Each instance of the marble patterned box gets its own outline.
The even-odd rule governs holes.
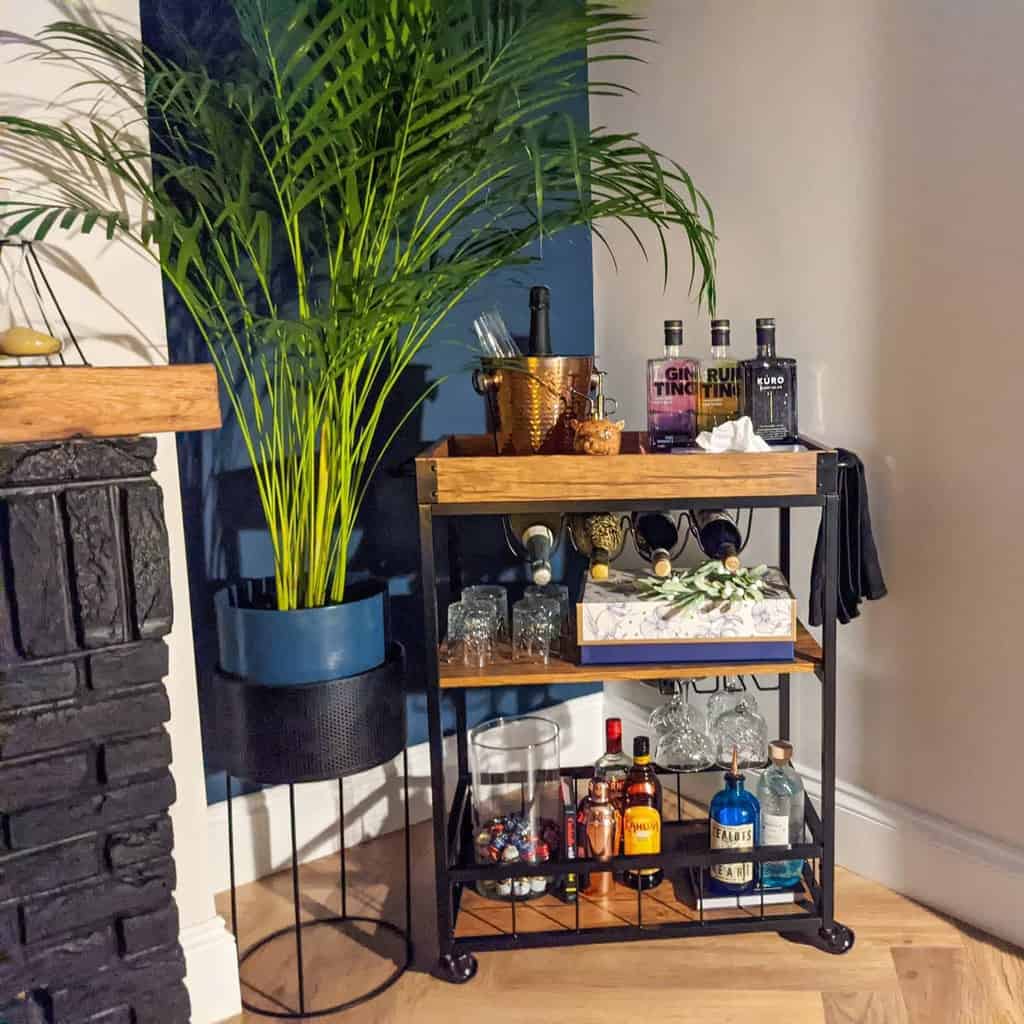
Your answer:
[[[680,612],[666,602],[641,597],[634,587],[636,575],[612,569],[608,581],[587,580],[577,608],[577,637],[581,664],[688,663],[792,660],[796,635],[796,602],[781,572],[771,568],[764,578],[768,585],[765,597],[759,601],[735,600]]]

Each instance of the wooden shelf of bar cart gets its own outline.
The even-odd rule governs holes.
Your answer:
[[[580,666],[571,657],[544,665],[514,663],[504,656],[480,671],[428,657],[427,679],[440,973],[450,981],[467,981],[476,970],[475,952],[530,947],[758,931],[780,931],[833,953],[846,952],[854,933],[834,920],[835,651],[838,533],[837,452],[803,437],[800,445],[761,454],[693,452],[651,455],[644,450],[643,435],[626,432],[618,457],[498,455],[491,436],[449,436],[416,459],[426,650],[438,651],[438,622],[444,619],[438,578],[449,578],[452,598],[459,590],[458,518],[526,510],[567,512],[730,507],[778,509],[779,567],[790,575],[790,509],[805,507],[819,510],[825,527],[826,611],[821,645],[800,623],[794,660],[768,663]],[[655,890],[641,894],[618,885],[610,896],[566,904],[550,893],[538,899],[487,900],[473,891],[476,880],[497,881],[527,874],[555,878],[597,866],[597,862],[552,860],[540,865],[477,865],[474,858],[465,692],[472,687],[539,685],[609,680],[641,680],[751,673],[778,677],[780,733],[789,734],[791,677],[814,680],[822,685],[822,814],[805,805],[805,843],[792,849],[761,848],[741,859],[755,861],[804,858],[803,892],[791,903],[701,912],[692,890],[712,863],[737,860],[735,853],[708,849],[706,820],[685,812],[679,775],[667,780],[667,810],[661,855],[612,859],[613,868],[662,866],[667,879]],[[455,704],[458,770],[454,793],[445,789],[442,703]],[[561,771],[578,793],[592,769],[565,765]],[[438,572],[438,560],[447,561],[448,574]]]

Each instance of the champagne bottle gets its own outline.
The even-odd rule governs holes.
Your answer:
[[[508,516],[509,529],[523,547],[531,581],[538,586],[544,586],[552,581],[551,555],[561,528],[559,516],[544,516],[532,513],[519,513]]]
[[[641,556],[651,564],[655,577],[668,577],[672,569],[670,553],[678,541],[678,529],[674,520],[667,514],[660,512],[633,512],[632,517],[632,525],[638,550]]]
[[[573,541],[579,551],[590,559],[590,577],[595,580],[606,580],[609,575],[609,568],[612,557],[621,547],[624,537],[624,532],[619,517],[611,513],[597,513],[585,516],[573,516],[570,521],[570,529]]]
[[[734,572],[738,570],[741,564],[739,553],[742,546],[742,540],[736,520],[727,511],[720,509],[704,510],[691,510],[690,515],[701,547],[708,558],[721,560],[729,571]]]
[[[529,354],[533,356],[548,356],[552,354],[549,323],[550,291],[546,286],[535,286],[530,289],[530,299],[531,321],[529,341]]]

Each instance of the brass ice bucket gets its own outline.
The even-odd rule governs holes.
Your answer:
[[[524,356],[517,358],[485,358],[481,360],[482,368],[474,376],[474,388],[487,399],[490,423],[499,453],[520,455],[537,454],[572,453],[573,433],[571,421],[584,419],[588,412],[594,365],[593,357]]]

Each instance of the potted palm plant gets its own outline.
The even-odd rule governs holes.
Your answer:
[[[41,59],[72,65],[90,90],[99,82],[127,113],[62,123],[0,116],[10,137],[51,170],[45,193],[17,192],[0,209],[7,233],[43,239],[58,231],[101,229],[152,254],[192,316],[212,355],[251,462],[274,554],[273,585],[239,589],[219,607],[222,667],[263,682],[302,682],[363,672],[384,658],[384,596],[352,585],[346,571],[350,540],[371,475],[393,435],[381,430],[382,414],[400,378],[455,304],[481,279],[498,268],[529,261],[539,240],[574,225],[622,222],[646,222],[668,268],[666,236],[680,231],[690,243],[691,285],[713,306],[714,235],[710,208],[684,169],[634,137],[581,126],[563,113],[566,103],[588,90],[616,91],[616,85],[581,74],[586,65],[623,57],[646,37],[638,20],[614,6],[577,0],[313,0],[277,6],[262,0],[233,0],[244,47],[229,65],[177,64],[97,26],[59,22],[30,42]],[[115,184],[109,195],[98,197],[85,182],[102,179]],[[116,198],[134,196],[143,213],[132,216]]]

